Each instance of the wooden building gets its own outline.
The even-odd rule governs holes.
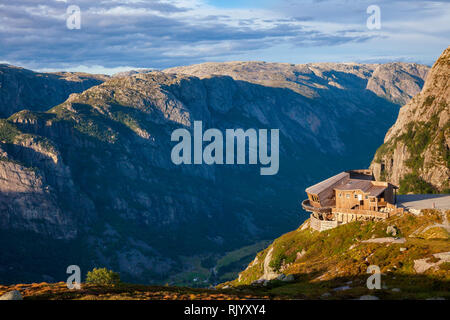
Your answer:
[[[381,219],[389,217],[390,215],[398,213],[395,203],[396,191],[397,187],[387,182],[375,181],[374,177],[371,170],[350,170],[338,174],[307,188],[306,191],[308,198],[302,202],[302,207],[307,211],[311,212],[311,219],[316,219],[320,221],[336,221],[338,224],[356,220]]]

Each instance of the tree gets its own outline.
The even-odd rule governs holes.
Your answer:
[[[105,268],[94,268],[93,270],[88,272],[86,278],[86,283],[97,285],[116,285],[120,283],[120,277],[118,273],[112,271]]]

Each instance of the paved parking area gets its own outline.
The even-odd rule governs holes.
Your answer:
[[[429,209],[433,208],[440,209],[450,209],[450,194],[427,194],[423,195],[397,195],[397,206],[402,207],[414,209]]]

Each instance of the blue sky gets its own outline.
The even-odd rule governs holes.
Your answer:
[[[49,71],[64,70],[100,73],[111,73],[136,68],[162,68],[213,61],[258,60],[274,62],[302,63],[315,62],[362,62],[373,63],[395,61],[417,62],[431,65],[444,49],[450,45],[450,1],[386,0],[375,1],[357,0],[227,0],[116,0],[104,1],[82,0],[0,0],[0,61],[36,70]],[[70,30],[66,27],[67,9],[68,5],[78,5],[81,11],[81,29]],[[365,11],[369,5],[379,5],[381,12],[381,29],[372,30],[367,29],[366,22],[369,15]]]

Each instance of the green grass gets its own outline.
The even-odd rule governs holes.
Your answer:
[[[394,143],[388,141],[388,142],[382,144],[377,150],[375,154],[374,161],[378,163],[381,163],[382,159],[387,155],[392,153],[395,148],[396,144],[394,140]]]
[[[400,180],[399,193],[400,194],[414,193],[415,194],[424,194],[439,193],[434,186],[420,178],[416,173],[412,173],[406,175]]]
[[[411,169],[411,173],[404,176],[400,181],[400,188],[399,192],[402,194],[410,193],[425,194],[441,192],[448,193],[449,189],[449,183],[445,181],[442,190],[437,190],[433,185],[425,181],[421,177],[421,173],[426,169],[424,166],[424,151],[430,149],[433,144],[437,147],[432,149],[433,155],[432,163],[428,166],[438,165],[442,165],[450,166],[450,153],[446,145],[446,133],[450,128],[450,123],[445,124],[443,128],[439,128],[439,114],[448,105],[441,103],[439,109],[431,118],[428,122],[419,121],[415,122],[409,122],[406,127],[406,132],[390,141],[386,142],[378,148],[374,158],[374,162],[380,163],[391,156],[398,142],[402,143],[407,147],[410,157],[403,162],[407,167]],[[386,172],[382,170],[380,179],[386,179]],[[429,96],[428,102],[432,100]]]
[[[3,119],[0,119],[0,141],[7,143],[13,143],[16,137],[20,135],[21,133],[14,124],[13,124],[7,120]]]
[[[321,233],[307,229],[303,230],[299,229],[288,233],[275,240],[271,246],[258,253],[258,262],[241,273],[241,281],[235,280],[226,284],[238,287],[253,288],[250,284],[264,274],[264,260],[269,249],[273,247],[271,266],[278,270],[283,267],[283,273],[295,275],[295,282],[272,281],[266,286],[259,289],[266,294],[283,295],[293,298],[320,298],[323,293],[330,292],[331,288],[341,286],[351,279],[353,288],[344,292],[332,292],[330,299],[354,298],[366,294],[371,294],[365,286],[365,281],[368,276],[366,272],[369,265],[378,265],[383,273],[389,278],[388,288],[401,287],[401,293],[392,292],[390,289],[377,291],[381,298],[395,299],[406,298],[424,298],[443,295],[443,288],[450,282],[450,274],[446,271],[449,265],[445,265],[437,270],[431,270],[423,275],[417,275],[414,270],[414,260],[430,257],[435,253],[448,251],[450,241],[437,236],[432,239],[408,237],[414,232],[432,224],[442,222],[442,215],[437,210],[427,210],[422,216],[409,214],[394,216],[384,221],[352,222]],[[406,238],[406,243],[364,243],[360,241],[372,238],[388,237],[386,230],[388,225],[395,225],[399,231],[399,236]],[[296,259],[298,252],[304,252],[300,259]]]
[[[432,140],[432,135],[435,129],[435,125],[431,126],[427,123],[423,122],[410,122],[407,126],[407,130],[399,139],[404,142],[408,149],[411,155],[409,159],[404,163],[414,171],[412,172],[418,172],[423,166],[424,160],[422,154]]]
[[[265,248],[269,243],[270,245],[270,241],[261,241],[252,245],[246,246],[233,251],[231,251],[227,253],[223,257],[218,260],[216,266],[218,269],[222,267],[224,267],[240,260],[250,255],[253,255],[257,252]]]
[[[435,96],[431,95],[429,96],[427,96],[423,104],[424,107],[428,107],[432,105],[435,99]]]

